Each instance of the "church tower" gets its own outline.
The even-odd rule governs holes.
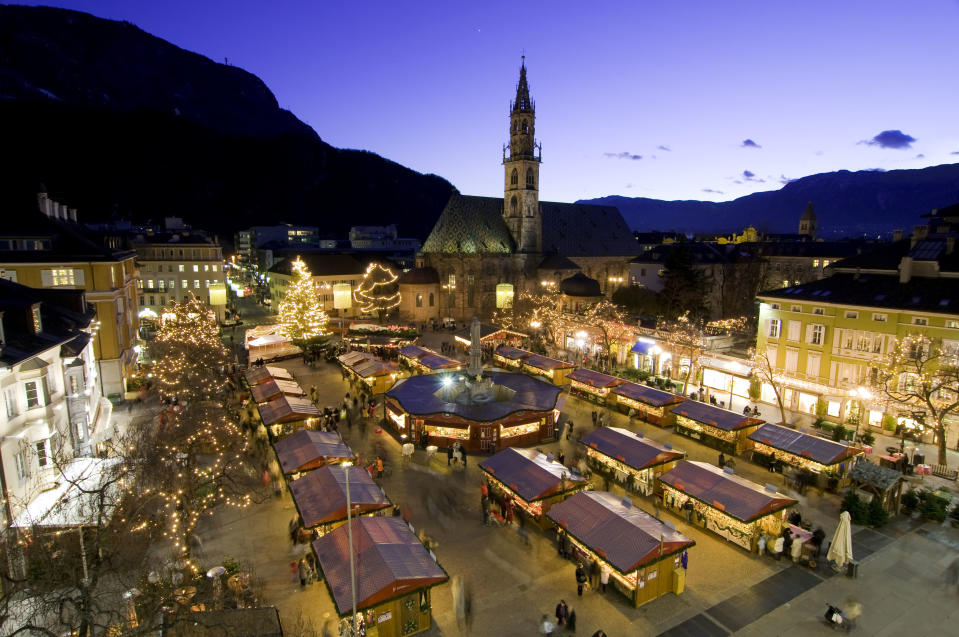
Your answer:
[[[503,214],[519,252],[532,253],[542,252],[542,232],[538,193],[541,147],[534,139],[535,106],[530,99],[526,75],[524,55],[515,100],[511,103],[510,116],[510,142],[503,150],[503,161],[505,177],[504,204]]]
[[[817,234],[817,220],[812,202],[808,202],[806,207],[800,219],[799,225],[798,234],[808,236],[815,239]]]

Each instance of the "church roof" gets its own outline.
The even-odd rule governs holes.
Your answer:
[[[580,270],[581,268],[569,259],[566,257],[557,253],[551,253],[539,264],[538,269],[541,270]]]
[[[526,74],[525,62],[521,65],[520,78],[517,87],[516,99],[511,106],[511,111],[531,111],[533,107],[530,97],[528,84]]]
[[[454,191],[430,234],[422,246],[423,253],[513,253],[515,245],[505,221],[502,216],[503,198],[466,196]]]

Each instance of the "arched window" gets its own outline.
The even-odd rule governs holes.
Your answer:
[[[518,133],[519,131],[519,121],[515,119],[513,127],[513,131],[514,133]]]
[[[512,185],[517,185],[518,183],[518,171],[514,168],[511,174],[510,183]]]
[[[529,128],[527,120],[523,120],[522,123],[522,131],[525,135],[529,133]]]
[[[510,210],[511,216],[518,216],[518,201],[516,196],[513,196],[510,203]]]
[[[435,293],[431,292],[429,294],[429,306],[432,307],[434,306],[434,294]]]
[[[526,177],[526,184],[527,188],[534,188],[534,172],[532,168],[527,170]]]

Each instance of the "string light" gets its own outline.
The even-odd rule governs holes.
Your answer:
[[[294,341],[305,340],[327,335],[328,316],[322,308],[312,278],[312,273],[298,255],[292,266],[294,279],[286,289],[284,297],[278,307],[280,332]]]
[[[362,313],[385,312],[400,305],[401,296],[398,290],[398,277],[389,267],[373,261],[368,267],[363,279],[355,290],[354,295],[356,302],[361,305],[360,309]]]

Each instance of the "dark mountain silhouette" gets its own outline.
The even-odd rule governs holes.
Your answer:
[[[438,176],[420,174],[372,153],[333,148],[291,113],[278,107],[275,97],[261,80],[244,70],[183,50],[128,23],[97,18],[88,14],[55,8],[0,5],[0,133],[4,155],[15,168],[3,172],[1,189],[34,190],[43,182],[53,197],[81,210],[81,220],[93,221],[122,216],[139,221],[177,215],[202,228],[226,234],[243,227],[284,221],[317,225],[326,233],[344,235],[350,226],[398,223],[400,234],[425,238],[452,191],[450,184]]]
[[[779,190],[754,193],[728,202],[676,201],[608,196],[586,202],[617,206],[633,230],[673,230],[683,232],[727,232],[740,231],[749,224],[767,233],[795,233],[802,213],[807,203],[812,201],[817,216],[820,236],[828,238],[883,234],[898,228],[909,229],[921,222],[920,215],[959,201],[959,164],[947,164],[921,169],[887,171],[842,171],[812,175],[789,182]]]

